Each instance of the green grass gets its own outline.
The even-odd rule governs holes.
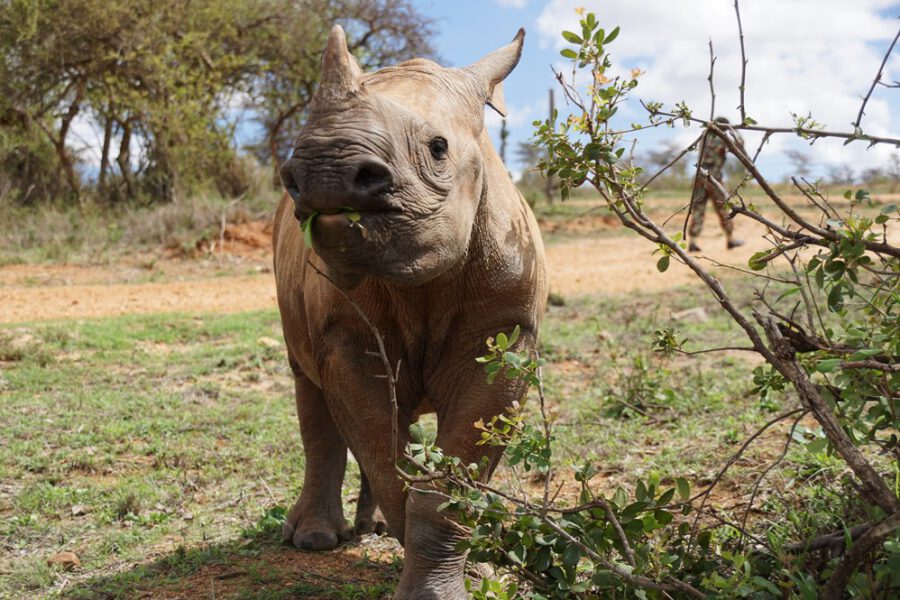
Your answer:
[[[294,551],[279,545],[280,517],[295,498],[302,480],[303,463],[289,372],[281,340],[279,319],[275,310],[231,315],[157,315],[0,327],[0,503],[0,598],[55,597],[64,579],[71,579],[62,595],[73,598],[131,598],[179,585],[206,567],[241,570],[216,597],[267,598],[378,598],[390,594],[397,572],[376,561],[364,565],[371,579],[340,581],[273,567],[270,559]],[[546,395],[558,420],[556,458],[561,465],[591,461],[607,476],[599,485],[611,489],[652,471],[706,483],[742,439],[772,415],[747,394],[752,361],[740,356],[658,359],[648,349],[655,328],[671,324],[690,335],[689,349],[734,344],[739,335],[702,290],[685,289],[656,295],[568,298],[565,305],[549,309],[542,336],[543,355],[551,361],[545,372]],[[771,443],[732,470],[723,487],[745,484],[760,457],[773,454]],[[79,555],[83,569],[68,574],[47,566],[46,559],[62,549]],[[705,322],[671,322],[671,312],[699,306],[710,316]],[[346,515],[357,488],[358,474],[350,471],[345,489]],[[534,417],[538,403],[532,397],[526,407]],[[784,468],[800,469],[789,460]]]
[[[543,356],[550,361],[545,374],[545,395],[556,413],[560,432],[556,448],[564,463],[592,461],[601,469],[618,473],[607,484],[628,481],[649,471],[681,475],[697,481],[707,481],[730,449],[771,416],[772,407],[763,408],[749,394],[752,368],[759,362],[745,356],[713,354],[665,359],[654,355],[649,349],[656,328],[671,326],[689,339],[685,347],[690,350],[742,344],[739,330],[719,311],[715,302],[701,289],[685,288],[671,293],[630,297],[585,297],[572,300],[561,307],[551,307],[543,332]],[[707,320],[674,322],[669,315],[694,307],[704,308]],[[529,410],[535,410],[536,399],[532,399]]]

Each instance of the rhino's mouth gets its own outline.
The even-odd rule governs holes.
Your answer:
[[[295,214],[308,242],[319,252],[343,254],[351,250],[357,250],[366,245],[377,245],[380,241],[384,241],[390,229],[389,223],[401,215],[403,210],[393,207],[360,210],[347,207],[336,212],[300,211],[295,209]]]

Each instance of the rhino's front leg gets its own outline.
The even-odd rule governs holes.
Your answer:
[[[361,480],[355,527],[358,533],[385,532],[403,542],[404,535],[406,494],[392,462],[392,410],[386,385],[378,378],[380,365],[364,352],[367,345],[360,342],[360,338],[347,336],[320,346],[323,355],[320,370],[326,402],[332,413],[336,427],[359,463]],[[401,409],[398,426],[399,439],[397,453],[401,452],[408,438],[409,411]],[[398,396],[409,396],[401,382]]]
[[[435,486],[409,490],[406,507],[405,565],[394,600],[421,599],[441,599],[460,600],[468,597],[465,591],[465,569],[466,553],[457,550],[457,544],[471,533],[453,520],[449,514],[437,511],[437,507],[446,500]],[[502,413],[523,396],[524,386],[520,381],[499,380],[492,386],[487,385],[484,372],[472,360],[472,368],[467,368],[464,377],[457,373],[447,380],[445,390],[436,404],[439,425],[436,443],[446,454],[460,457],[465,464],[478,463],[487,455],[489,467],[483,477],[487,480],[502,456],[502,448],[476,445],[480,438],[480,431],[473,426],[480,418],[487,422],[494,416]]]
[[[359,535],[374,533],[379,535],[386,532],[387,528],[386,520],[378,506],[371,488],[369,481],[364,471],[360,470],[360,491],[357,504],[357,508],[354,526],[354,534]]]
[[[283,529],[283,538],[298,548],[306,550],[323,550],[333,548],[350,537],[350,530],[343,516],[341,490],[347,460],[347,447],[336,427],[324,400],[322,391],[300,372],[295,375],[295,386],[296,402],[305,457],[304,481],[300,496],[287,516]]]

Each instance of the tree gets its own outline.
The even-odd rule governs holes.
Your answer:
[[[540,170],[539,165],[545,156],[539,146],[532,142],[519,142],[515,148],[515,156],[521,167],[521,174],[517,183],[532,206],[538,195],[542,195],[546,187],[546,181]]]
[[[837,185],[852,185],[855,180],[854,170],[853,167],[847,164],[837,164],[835,165],[831,165],[828,170],[828,178],[831,183]]]
[[[811,173],[811,157],[806,153],[797,149],[787,149],[784,153],[792,165],[793,171],[799,178],[804,179],[809,177]]]
[[[138,0],[128,3],[112,3],[101,0],[13,0],[0,3],[0,122],[3,126],[4,174],[21,198],[54,197],[77,199],[88,178],[78,172],[79,158],[73,150],[72,125],[79,119],[93,120],[102,132],[95,186],[104,197],[176,201],[207,183],[240,192],[241,183],[233,180],[237,152],[230,112],[241,103],[253,110],[266,129],[267,158],[277,168],[288,144],[287,133],[298,129],[319,74],[319,54],[333,22],[345,23],[356,55],[367,68],[430,52],[431,22],[420,15],[408,0],[211,0],[207,2],[184,2],[180,0]],[[44,184],[54,178],[57,185]]]
[[[682,146],[673,140],[664,140],[655,149],[651,149],[646,152],[644,161],[649,172],[656,172],[670,165],[663,176],[657,179],[659,187],[678,187],[689,186],[691,182],[688,177],[688,160],[681,155]]]

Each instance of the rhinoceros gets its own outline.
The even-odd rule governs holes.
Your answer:
[[[280,172],[287,191],[275,214],[274,269],[289,363],[294,376],[300,430],[306,462],[302,490],[284,525],[284,539],[307,551],[329,549],[356,534],[385,531],[403,543],[406,559],[394,598],[465,598],[465,554],[456,545],[468,532],[438,508],[443,499],[423,484],[406,489],[393,460],[409,440],[408,426],[424,413],[436,412],[438,445],[447,453],[474,464],[487,455],[492,471],[502,451],[480,444],[475,422],[501,414],[523,398],[525,383],[500,377],[491,385],[475,359],[484,353],[485,338],[521,327],[516,350],[534,350],[546,298],[544,254],[537,223],[492,146],[484,125],[485,104],[505,113],[501,83],[519,62],[525,33],[521,29],[512,42],[465,68],[443,68],[430,60],[416,59],[366,74],[349,51],[343,29],[334,26],[324,52],[320,85],[311,103],[308,119]],[[361,486],[353,531],[344,520],[341,497],[348,447],[360,466]],[[357,307],[382,335],[390,364],[400,364],[395,388],[398,408],[397,445],[392,451],[392,408],[382,362],[374,354],[377,338]]]

